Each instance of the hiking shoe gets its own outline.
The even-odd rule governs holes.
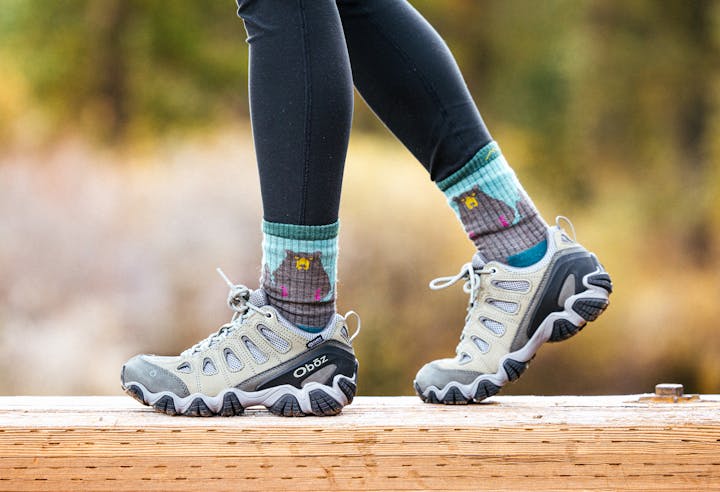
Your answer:
[[[528,364],[543,343],[562,341],[582,330],[586,323],[594,320],[607,308],[612,287],[611,279],[596,257],[575,241],[561,229],[560,222],[563,218],[573,229],[567,218],[558,217],[556,226],[549,228],[547,253],[538,263],[525,268],[516,268],[497,262],[484,263],[478,253],[455,276],[438,278],[429,283],[432,289],[444,288],[464,279],[464,289],[470,296],[467,316],[455,357],[433,361],[421,368],[414,381],[415,390],[422,400],[429,403],[462,404],[482,400],[495,394],[508,382],[516,380],[525,370]]]
[[[352,310],[344,316],[334,315],[320,333],[312,333],[302,330],[286,320],[267,301],[263,290],[252,291],[243,285],[234,285],[220,272],[230,287],[228,305],[234,312],[232,320],[207,338],[176,356],[137,355],[123,366],[121,376],[122,387],[128,394],[142,403],[168,415],[207,416],[218,415],[229,416],[242,414],[245,408],[255,405],[263,405],[275,414],[284,416],[333,415],[340,413],[343,407],[351,402],[356,392],[358,363],[351,342],[360,330],[360,319]],[[351,316],[357,317],[357,331],[351,336],[348,331],[347,319]]]

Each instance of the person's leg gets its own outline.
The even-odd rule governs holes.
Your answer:
[[[352,115],[352,80],[347,50],[337,9],[333,0],[238,0],[238,12],[245,22],[249,46],[249,87],[251,118],[259,171],[264,214],[263,227],[263,273],[261,282],[270,302],[290,321],[310,330],[320,330],[335,312],[335,270],[337,247],[338,213],[342,179]]]
[[[558,227],[548,228],[527,196],[484,125],[449,49],[430,25],[404,0],[338,0],[356,87],[380,118],[423,164],[446,197],[479,251],[455,276],[436,279],[430,285],[436,290],[462,280],[470,298],[465,324],[455,358],[438,360],[427,364],[416,374],[415,389],[424,402],[457,404],[486,398],[519,376],[544,341],[561,341],[577,333],[587,322],[596,319],[606,307],[613,284],[595,256]]]
[[[337,0],[351,61],[355,85],[365,100],[385,124],[421,162],[444,193],[468,234],[486,261],[498,260],[517,266],[527,265],[542,257],[547,227],[492,139],[469,92],[454,58],[443,40],[432,27],[410,4],[403,0]]]
[[[283,416],[334,415],[352,401],[356,388],[357,365],[346,318],[335,313],[335,274],[340,190],[352,110],[352,87],[350,69],[338,12],[333,0],[239,0],[239,14],[245,22],[250,46],[250,79],[251,113],[264,207],[262,288],[255,290],[229,282],[228,304],[234,313],[231,321],[209,337],[175,357],[135,356],[122,367],[121,379],[124,390],[139,401],[164,413],[197,416],[241,414],[246,406],[264,405],[272,412]]]

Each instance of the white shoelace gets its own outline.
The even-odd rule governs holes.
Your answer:
[[[239,328],[250,311],[254,311],[270,317],[270,313],[255,305],[249,302],[250,296],[253,291],[246,286],[241,284],[234,284],[225,274],[220,268],[216,268],[218,273],[228,285],[230,289],[227,300],[228,307],[234,312],[230,322],[220,327],[218,331],[213,333],[203,340],[182,352],[180,356],[188,356],[211,347],[225,338]]]
[[[473,266],[472,261],[464,264],[456,275],[452,276],[439,277],[432,280],[429,284],[429,288],[433,290],[438,290],[446,288],[465,278],[466,280],[463,286],[463,291],[469,295],[468,312],[466,318],[466,322],[477,296],[478,292],[480,291],[481,275],[495,273],[494,267],[486,270],[484,264],[477,267]]]
[[[491,274],[496,272],[495,268],[486,269],[486,265],[482,262],[475,267],[471,261],[462,266],[457,274],[452,276],[439,277],[430,281],[429,288],[433,290],[439,290],[450,286],[465,278],[466,280],[463,286],[464,292],[470,295],[467,312],[466,321],[470,315],[470,311],[474,306],[475,301],[480,290],[480,276],[486,274]],[[565,216],[558,215],[556,218],[556,224],[559,229],[566,231],[562,226],[563,222],[567,224],[568,228],[572,235],[572,240],[576,242],[576,236],[574,227],[571,221]]]

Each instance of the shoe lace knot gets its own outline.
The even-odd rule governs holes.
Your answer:
[[[266,316],[270,316],[270,313],[250,302],[250,298],[253,291],[245,285],[233,283],[221,269],[217,268],[218,273],[230,288],[227,299],[227,305],[233,312],[230,322],[221,326],[218,330],[207,337],[181,353],[181,356],[189,356],[207,349],[213,346],[235,331],[242,325],[248,314],[252,311],[258,312]]]

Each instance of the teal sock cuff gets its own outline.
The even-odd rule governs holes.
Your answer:
[[[262,231],[266,234],[287,239],[304,240],[323,240],[332,239],[338,236],[339,228],[339,220],[332,224],[322,225],[303,225],[289,224],[270,222],[262,220]]]
[[[499,145],[495,141],[491,141],[477,152],[465,165],[446,178],[436,183],[440,190],[444,192],[455,185],[478,172],[478,170],[489,164],[502,155]]]
[[[338,245],[338,222],[328,225],[312,226],[276,223],[262,220],[263,240],[262,246],[263,254],[263,284],[268,288],[276,282],[276,271],[284,263],[290,265],[289,271],[293,271],[292,262],[302,256],[307,262],[319,263],[327,276],[329,284],[329,290],[323,289],[323,297],[314,301],[334,299],[336,278]],[[321,282],[318,278],[313,277],[304,281],[306,286],[316,281]]]
[[[312,333],[318,333],[322,332],[325,328],[325,326],[313,327],[315,326],[308,326],[300,324],[297,324],[296,326],[307,332]]]
[[[510,256],[507,259],[507,264],[513,267],[524,268],[533,265],[542,259],[546,255],[548,244],[547,240],[543,240],[534,246],[526,250]]]

